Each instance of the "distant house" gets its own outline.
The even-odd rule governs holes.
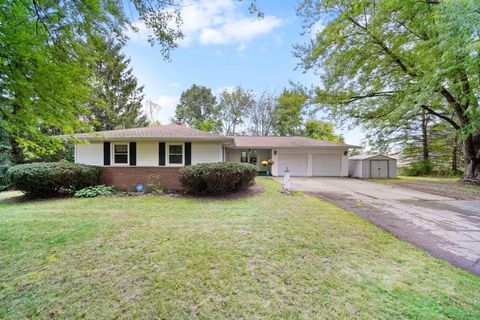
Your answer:
[[[282,176],[288,166],[291,176],[348,176],[347,150],[355,146],[346,144],[323,141],[304,137],[280,137],[226,136],[207,132],[180,125],[163,125],[150,127],[77,134],[75,137],[88,143],[75,144],[75,162],[97,166],[101,169],[101,182],[122,189],[132,189],[138,184],[153,184],[171,188],[181,188],[179,181],[179,172],[182,167],[198,163],[221,162],[240,162],[251,163],[258,166],[260,171],[268,170],[260,162],[272,159],[274,163],[270,172],[275,176]]]

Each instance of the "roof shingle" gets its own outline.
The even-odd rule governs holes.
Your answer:
[[[74,137],[87,140],[124,139],[185,139],[200,140],[223,141],[232,141],[232,139],[223,135],[216,134],[191,128],[181,125],[161,125],[157,126],[147,127],[103,131],[75,134]]]
[[[234,136],[234,143],[236,148],[282,148],[280,147],[289,148],[305,148],[312,147],[310,148],[325,147],[343,147],[350,148],[355,146],[342,143],[337,143],[333,142],[314,139],[312,138],[296,136]]]

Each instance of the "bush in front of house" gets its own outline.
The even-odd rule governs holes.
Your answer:
[[[99,177],[99,168],[92,166],[63,162],[58,162],[46,163],[33,163],[16,165],[8,169],[8,174],[15,189],[22,191],[33,197],[51,196],[66,190],[73,191],[79,190],[86,187],[97,185]]]
[[[102,185],[98,185],[96,186],[92,186],[84,188],[79,190],[74,193],[74,197],[79,198],[91,198],[99,196],[107,196],[112,195],[115,193],[115,189],[113,187],[109,186]]]
[[[10,188],[11,186],[11,181],[10,177],[8,173],[8,169],[11,167],[7,165],[1,165],[0,168],[0,191],[6,190]]]
[[[254,180],[257,175],[258,171],[257,167],[251,164],[241,163],[235,163],[222,162],[218,163],[204,163],[188,166],[182,169],[180,173],[180,180],[187,192],[196,194],[211,195],[219,195],[231,192],[244,190],[253,184]]]

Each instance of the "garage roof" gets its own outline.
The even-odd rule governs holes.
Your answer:
[[[305,137],[293,136],[288,137],[282,136],[233,136],[235,148],[303,148],[334,147],[353,148],[357,146],[346,144],[320,140]]]
[[[352,156],[347,159],[352,160],[363,160],[372,158],[376,157],[385,158],[389,159],[396,160],[396,159],[392,157],[379,154],[375,155],[360,155]]]

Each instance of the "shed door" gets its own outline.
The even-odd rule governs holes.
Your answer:
[[[288,167],[291,176],[307,176],[307,153],[302,153],[300,154],[279,154],[278,160],[279,176],[283,176],[286,168]]]
[[[313,154],[312,161],[313,161],[312,166],[312,176],[340,176],[341,166],[341,155],[337,154]]]
[[[370,163],[370,177],[373,178],[388,178],[388,160],[371,160]]]

